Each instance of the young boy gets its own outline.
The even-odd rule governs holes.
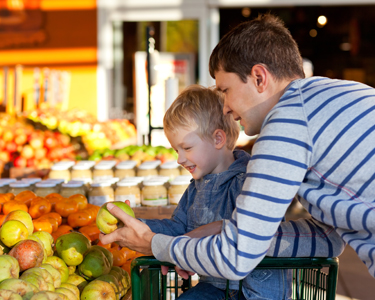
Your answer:
[[[230,219],[235,206],[236,199],[240,192],[245,179],[246,169],[250,155],[243,151],[233,151],[239,132],[239,126],[232,117],[223,115],[223,100],[221,92],[195,85],[184,90],[173,103],[166,113],[164,119],[164,129],[169,142],[178,154],[178,162],[192,174],[193,179],[181,199],[173,214],[171,219],[157,220],[142,220],[153,232],[173,236],[183,235],[205,224],[224,219]],[[244,279],[242,291],[238,299],[290,299],[290,277],[287,270],[262,270],[255,270]],[[224,299],[227,280],[206,276],[200,276],[200,281],[197,285],[180,296],[179,299]],[[229,281],[230,299],[237,299],[239,286],[239,281]]]

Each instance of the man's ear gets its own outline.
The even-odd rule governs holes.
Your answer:
[[[258,92],[261,93],[265,91],[268,85],[269,81],[269,77],[270,73],[268,71],[263,65],[257,64],[255,65],[254,65],[251,72],[252,78],[254,81],[254,83]]]
[[[213,137],[214,145],[216,149],[220,149],[224,146],[226,145],[226,136],[225,132],[221,129],[216,129],[213,134]]]

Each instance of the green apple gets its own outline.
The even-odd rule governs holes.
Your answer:
[[[57,293],[48,291],[41,291],[39,292],[34,294],[30,300],[69,300],[67,296],[62,294]]]
[[[1,255],[0,258],[0,282],[6,279],[13,278],[19,278],[19,272],[20,270],[18,260],[12,256],[8,255]]]
[[[32,284],[21,279],[10,278],[12,279],[7,279],[1,282],[0,285],[0,290],[4,289],[12,291],[20,295],[23,299],[24,300],[29,300],[34,294],[38,292],[38,288]]]
[[[75,285],[79,290],[81,292],[88,283],[83,277],[76,274],[71,274],[70,276],[69,274],[68,280],[64,283],[67,283]]]
[[[92,280],[102,275],[108,274],[111,268],[111,266],[107,258],[103,252],[96,247],[92,247],[85,255],[83,262],[78,266],[78,274],[84,278],[88,280]]]
[[[55,290],[56,293],[60,293],[65,295],[69,298],[67,299],[74,300],[79,300],[74,293],[70,290],[66,288],[64,288],[60,286],[60,287]]]
[[[51,234],[45,231],[38,231],[36,232],[35,232],[31,235],[38,237],[42,242],[47,252],[47,256],[51,256],[53,255],[53,251],[52,246],[54,242],[54,240]]]
[[[66,283],[62,283],[60,287],[61,288],[69,289],[70,291],[74,293],[74,294],[78,300],[80,299],[80,291],[77,286],[76,286],[72,284],[68,283],[64,282]]]
[[[122,295],[121,292],[123,292],[123,289],[120,285],[118,281],[115,276],[110,274],[105,274],[107,275],[102,275],[97,278],[96,280],[99,280],[104,281],[111,284],[111,285],[115,292],[117,299],[118,300],[120,300]]]
[[[49,264],[42,264],[40,268],[44,269],[49,272],[53,279],[53,284],[55,288],[58,288],[61,284],[61,274],[56,268]]]
[[[46,289],[49,291],[53,291],[55,290],[54,285],[54,281],[52,275],[45,269],[41,267],[33,267],[35,268],[31,268],[23,272],[22,276],[21,277],[27,274],[34,274],[38,276],[42,277],[47,284],[48,288]],[[60,275],[59,272],[56,269],[56,271],[60,277]],[[52,265],[51,267],[53,268]]]
[[[106,257],[111,267],[113,266],[113,254],[107,249],[101,246],[95,245],[90,248],[95,249],[96,249],[101,251]]]
[[[81,300],[116,300],[116,295],[110,283],[104,281],[98,280],[93,280],[85,287],[81,294]]]
[[[3,223],[0,230],[0,240],[8,247],[12,247],[17,243],[22,240],[25,240],[28,236],[29,235],[27,227],[20,221],[16,220],[10,220],[8,221]]]
[[[25,211],[21,210],[14,210],[16,211],[12,211],[5,217],[4,222],[11,220],[16,220],[20,221],[25,225],[28,230],[29,235],[31,235],[33,233],[34,227],[30,214]]]
[[[70,275],[74,274],[76,270],[76,266],[68,266],[69,274]]]
[[[29,273],[25,274],[23,273],[19,278],[30,283],[34,285],[38,288],[39,291],[44,291],[48,290],[48,286],[46,281],[42,278],[44,277],[35,274]]]
[[[4,290],[0,290],[0,299],[5,300],[22,300],[22,297],[20,295],[13,291],[2,289]]]
[[[86,236],[81,233],[77,232],[71,232],[61,236],[57,239],[56,244],[57,255],[69,266],[76,266],[83,262],[84,254],[91,246],[91,242]]]
[[[65,282],[68,279],[69,275],[69,271],[67,266],[64,261],[60,258],[56,256],[51,256],[47,258],[46,263],[51,265],[60,272],[61,276],[61,282]]]
[[[104,203],[101,207],[97,215],[96,222],[97,225],[100,231],[105,234],[108,234],[114,231],[118,228],[123,226],[123,224],[119,219],[114,216],[108,211],[107,206],[108,203]],[[130,216],[135,217],[134,212],[129,205],[128,206],[125,202],[119,201],[115,201],[113,202],[109,202],[112,203],[121,209]]]

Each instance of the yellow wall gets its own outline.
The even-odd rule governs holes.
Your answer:
[[[0,25],[0,104],[3,97],[3,67],[7,66],[9,70],[8,98],[13,99],[13,71],[16,65],[22,65],[22,83],[21,92],[26,101],[25,109],[30,109],[34,106],[33,83],[33,71],[37,66],[41,71],[45,68],[58,71],[67,71],[70,75],[70,86],[67,107],[83,109],[96,116],[97,112],[97,81],[96,77],[97,67],[97,21],[96,0],[40,0],[38,9],[26,11],[26,21],[17,25]],[[30,40],[30,33],[37,37],[34,42]],[[26,8],[28,0],[24,0]],[[6,42],[1,43],[1,39]]]

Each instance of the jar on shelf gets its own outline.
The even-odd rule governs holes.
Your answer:
[[[70,179],[71,178],[69,168],[70,168],[70,164],[65,164],[59,163],[52,166],[50,171],[49,174],[49,178],[52,179],[64,179],[65,182],[68,182]]]
[[[11,193],[15,194],[13,195],[18,195],[20,193],[24,191],[30,190],[30,184],[28,182],[22,181],[17,181],[9,184],[9,188],[10,187],[8,192]]]
[[[21,181],[28,182],[30,185],[30,190],[35,191],[36,183],[40,182],[43,180],[40,178],[22,178]]]
[[[62,184],[65,183],[65,179],[59,178],[61,179],[57,178],[53,178],[55,179],[47,178],[49,179],[44,180],[44,182],[50,182],[55,183],[58,191],[57,193],[60,193],[61,187]]]
[[[120,201],[125,202],[125,200],[129,200],[130,202],[130,206],[132,207],[136,207],[141,205],[141,192],[139,187],[137,181],[128,180],[124,180],[117,183],[117,187],[115,191],[115,201]]]
[[[73,182],[71,181],[67,183],[63,183],[61,189],[60,193],[64,198],[68,198],[73,195],[80,194],[87,196],[86,195],[86,194],[83,182],[81,181],[75,181]]]
[[[4,194],[8,192],[9,190],[9,184],[13,182],[15,182],[18,180],[11,178],[2,178],[4,179],[0,179],[0,194]]]
[[[129,161],[123,161],[116,165],[115,172],[114,176],[117,177],[121,179],[129,177],[134,177],[135,175],[135,169],[137,162],[132,160],[127,160]]]
[[[86,160],[83,160],[79,161],[75,164],[78,165],[84,165],[89,167],[89,169],[93,168],[96,163],[94,162],[96,161]]]
[[[114,177],[113,166],[110,164],[102,164],[98,163],[94,168],[93,175],[93,180],[99,181],[98,180],[106,179]]]
[[[42,181],[35,184],[35,194],[40,197],[45,197],[50,194],[59,192],[59,190],[56,183],[54,182],[49,181],[45,182],[46,181]]]
[[[96,183],[92,183],[89,192],[89,197],[88,199],[89,203],[95,205],[100,206],[104,204],[105,203],[114,201],[114,191],[112,187],[110,182],[94,182]]]
[[[179,202],[182,196],[185,192],[190,183],[191,178],[190,178],[186,176],[179,176],[174,179],[174,180],[170,182],[170,186],[168,190],[168,200],[170,205],[177,205]]]
[[[178,176],[182,175],[181,174],[179,167],[179,165],[176,160],[174,161],[169,161],[164,163],[160,165],[159,175],[163,176],[167,176],[172,180]]]
[[[77,164],[72,167],[71,176],[72,179],[77,179],[79,178],[84,179],[92,179],[92,172],[89,165],[87,164]]]
[[[144,182],[143,180],[142,199],[142,206],[146,206],[150,207],[155,206],[164,206],[168,204],[168,201],[167,190],[165,186],[163,181],[151,180],[145,180]]]
[[[157,169],[161,162],[160,160],[156,160],[154,161],[148,161],[144,162],[138,166],[137,172],[137,176],[146,177],[153,176],[157,176],[159,173]]]

